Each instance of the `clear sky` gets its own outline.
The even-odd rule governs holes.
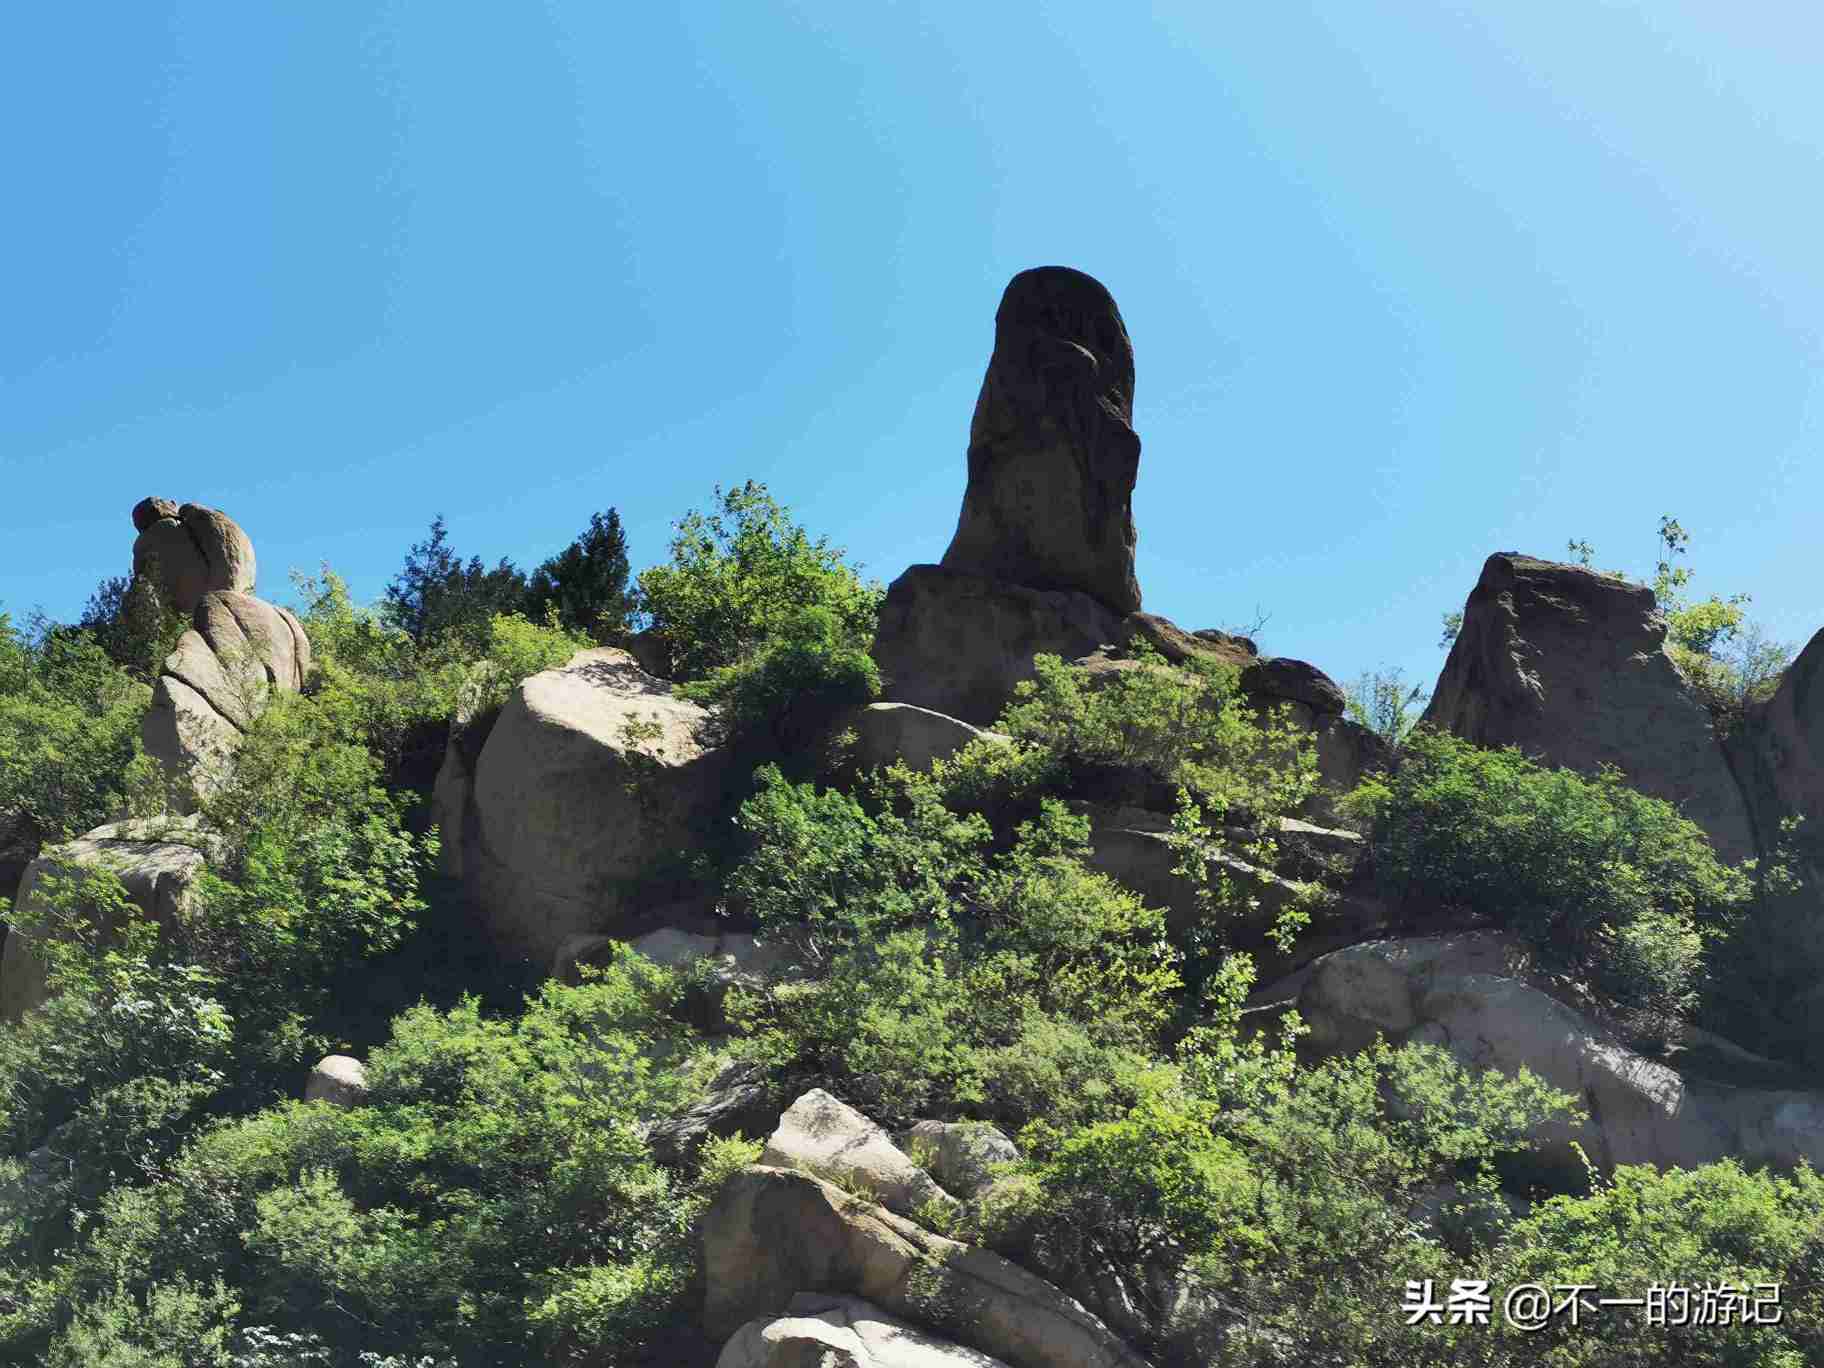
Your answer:
[[[622,510],[636,567],[663,556],[671,520],[724,484],[756,477],[883,579],[941,555],[956,524],[968,423],[1002,286],[1019,268],[1068,263],[1103,279],[1122,307],[1138,354],[1140,580],[1148,607],[1194,629],[1272,614],[1261,644],[1347,678],[1386,663],[1431,683],[1440,612],[1460,605],[1490,550],[1561,555],[1567,537],[1588,538],[1605,566],[1648,569],[1658,515],[1674,512],[1692,533],[1696,589],[1747,590],[1778,635],[1801,643],[1824,622],[1817,531],[1824,504],[1820,321],[1824,319],[1824,10],[1792,3],[1142,3],[784,0],[767,3],[92,3],[12,5],[0,26],[0,119],[7,131],[0,246],[0,606],[73,617],[100,578],[127,568],[131,504],[151,493],[223,507],[253,535],[266,596],[288,599],[287,570],[328,562],[372,599],[439,510],[459,551],[536,563],[611,504]]]

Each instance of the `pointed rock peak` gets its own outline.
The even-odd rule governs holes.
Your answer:
[[[1131,423],[1135,366],[1127,331],[1110,292],[1096,280],[1071,268],[1048,266],[1022,272],[1009,283],[997,313],[994,347],[971,424],[967,488],[957,530],[942,566],[1040,590],[1081,590],[1120,614],[1138,610],[1142,599],[1134,572],[1135,533],[1131,505],[1141,445]]]

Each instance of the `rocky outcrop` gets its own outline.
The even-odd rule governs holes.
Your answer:
[[[79,884],[97,870],[112,871],[141,913],[163,927],[172,925],[186,907],[192,885],[208,862],[195,820],[157,819],[132,819],[99,827],[82,837],[47,850],[30,863],[21,882],[17,901],[22,921],[45,915],[50,910],[45,900],[58,880]],[[47,999],[45,967],[33,951],[31,939],[15,927],[6,939],[0,958],[0,1020],[13,1021]],[[105,915],[98,929],[105,935],[119,930]]]
[[[1650,588],[1588,569],[1504,552],[1490,556],[1465,607],[1461,626],[1422,721],[1484,747],[1517,746],[1546,764],[1594,774],[1604,764],[1617,766],[1634,788],[1674,803],[1707,832],[1721,857],[1732,862],[1756,853],[1749,810],[1707,714],[1665,650],[1666,627]]]
[[[1033,657],[1043,652],[1074,660],[1118,635],[1122,618],[1088,593],[1072,590],[1043,590],[936,566],[914,565],[891,584],[881,609],[873,653],[883,675],[883,692],[889,701],[911,704],[985,727],[995,722],[1019,681],[1033,677]]]
[[[169,500],[153,497],[142,500],[133,510],[132,519],[138,535],[133,550],[133,577],[149,581],[158,592],[160,600],[182,614],[193,612],[207,594],[215,591],[250,592],[255,586],[256,564],[252,543],[243,530],[223,512],[190,502],[179,506]]]
[[[1120,615],[1140,609],[1141,598],[1134,572],[1135,535],[1131,506],[1141,444],[1131,425],[1135,373],[1132,348],[1115,302],[1105,287],[1084,273],[1061,266],[1022,271],[1009,283],[996,315],[994,348],[971,422],[967,485],[958,527],[941,564],[947,569],[1037,589],[1083,592]]]
[[[948,1191],[966,1200],[975,1196],[996,1181],[996,1167],[1018,1161],[1020,1151],[1004,1133],[990,1123],[976,1121],[950,1122],[938,1120],[924,1120],[916,1122],[904,1135],[905,1147],[918,1154],[933,1178]]]
[[[361,1061],[349,1055],[327,1055],[312,1068],[304,1089],[304,1102],[321,1101],[340,1107],[360,1106],[366,1099],[369,1089],[366,1070]]]
[[[264,707],[270,693],[301,691],[312,667],[311,646],[302,625],[293,613],[241,592],[210,591],[195,604],[191,624],[166,660],[154,690],[153,702],[141,724],[142,744],[173,778],[173,795],[180,810],[187,810],[220,783],[241,735]]]
[[[750,1321],[778,1318],[802,1292],[855,1296],[947,1340],[998,1358],[1014,1368],[1146,1368],[1145,1362],[1081,1305],[1046,1282],[994,1254],[934,1234],[880,1206],[852,1197],[834,1184],[794,1170],[755,1165],[733,1176],[702,1219],[705,1287],[704,1330],[713,1338],[731,1337]]]
[[[887,1209],[912,1217],[930,1203],[953,1207],[956,1201],[896,1145],[886,1131],[859,1112],[820,1088],[804,1093],[784,1112],[761,1157],[762,1164],[799,1168],[868,1192]]]
[[[1819,631],[1785,671],[1774,694],[1755,715],[1754,735],[1779,813],[1801,816],[1813,840],[1824,838],[1824,631]]]
[[[1444,1045],[1465,1064],[1515,1074],[1522,1066],[1576,1099],[1589,1114],[1581,1126],[1554,1125],[1540,1135],[1542,1159],[1559,1180],[1574,1186],[1583,1173],[1568,1144],[1574,1140],[1604,1169],[1623,1164],[1695,1167],[1731,1156],[1746,1165],[1824,1163],[1824,1097],[1800,1090],[1741,1087],[1689,1076],[1631,1050],[1602,1026],[1517,976],[1515,946],[1499,933],[1482,932],[1355,945],[1318,959],[1299,997],[1299,1010],[1312,1031],[1306,1045],[1320,1053],[1351,1053],[1381,1034],[1396,1042],[1417,1041]]]
[[[943,713],[901,702],[869,704],[853,710],[838,720],[837,729],[852,734],[852,741],[844,758],[846,766],[860,772],[900,762],[917,772],[928,769],[937,760],[948,758],[981,737],[1004,738]]]
[[[728,776],[726,756],[706,743],[706,710],[673,696],[665,682],[646,673],[620,648],[581,651],[565,665],[527,678],[510,695],[471,766],[459,756],[439,779],[437,805],[448,862],[461,876],[489,931],[503,950],[547,965],[572,937],[606,931],[628,912],[628,887],[658,860],[693,843],[697,827],[721,799]]]
[[[806,1365],[828,1365],[832,1368],[1007,1368],[1003,1360],[934,1338],[858,1298],[802,1293],[792,1299],[784,1316],[751,1321],[734,1333],[717,1361],[716,1368],[802,1368]]]

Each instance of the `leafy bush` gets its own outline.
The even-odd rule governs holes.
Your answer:
[[[760,485],[751,481],[732,491],[716,490],[718,506],[708,514],[692,511],[677,523],[668,563],[642,571],[637,589],[639,611],[669,645],[675,676],[682,681],[700,679],[720,668],[741,664],[778,638],[809,609],[823,609],[834,626],[833,639],[838,649],[864,649],[872,636],[882,590],[866,582],[825,539],[812,539]]]
[[[1073,787],[1092,792],[1105,784],[1110,771],[1142,770],[1165,784],[1188,788],[1206,811],[1231,821],[1268,820],[1297,806],[1316,786],[1315,752],[1309,735],[1283,717],[1262,717],[1240,696],[1235,667],[1197,657],[1171,668],[1143,642],[1137,642],[1134,659],[1108,672],[1097,672],[1044,654],[1035,657],[1036,678],[1019,683],[995,730],[1050,752],[1067,769]]]
[[[488,1021],[472,1001],[446,1014],[421,1007],[405,1014],[369,1062],[370,1097],[358,1110],[294,1102],[213,1128],[177,1157],[150,1186],[107,1195],[79,1244],[24,1298],[32,1314],[15,1318],[13,1347],[49,1333],[52,1355],[73,1353],[87,1305],[106,1297],[144,1302],[158,1282],[225,1286],[263,1340],[315,1335],[347,1363],[357,1351],[444,1355],[466,1364],[517,1361],[558,1350],[585,1360],[613,1360],[660,1324],[687,1313],[679,1302],[694,1263],[687,1227],[706,1199],[654,1165],[641,1139],[646,1119],[681,1102],[683,1071],[659,1071],[652,1060],[671,1037],[664,1010],[676,988],[667,974],[627,958],[581,988],[549,985],[516,1022]]]
[[[1375,733],[1395,748],[1401,745],[1417,723],[1428,695],[1420,684],[1408,687],[1398,666],[1360,674],[1346,695],[1346,716]]]
[[[1569,770],[1545,770],[1514,749],[1483,750],[1450,736],[1422,729],[1413,734],[1397,773],[1370,778],[1346,799],[1346,808],[1367,825],[1381,887],[1410,910],[1433,907],[1486,917],[1513,930],[1561,968],[1588,969],[1612,997],[1659,1015],[1683,1012],[1692,1002],[1700,960],[1697,933],[1721,927],[1747,900],[1751,888],[1744,872],[1719,864],[1702,831],[1668,804],[1630,790],[1614,769],[1589,780]]]
[[[736,742],[760,742],[775,752],[789,755],[811,742],[841,709],[878,698],[881,687],[879,671],[865,645],[855,643],[827,605],[807,608],[779,624],[776,635],[744,660],[712,669],[705,677],[677,689],[682,696],[721,708],[724,721]]]
[[[152,698],[150,689],[118,667],[86,634],[62,628],[42,629],[34,636],[20,630],[0,611],[0,858],[9,845],[29,856],[40,844],[80,835],[125,810],[139,747],[139,723]]]
[[[1497,1275],[1502,1283],[1587,1284],[1591,1296],[1645,1297],[1653,1286],[1683,1285],[1693,1312],[1702,1305],[1705,1290],[1730,1285],[1758,1301],[1772,1284],[1782,1284],[1778,1325],[1744,1324],[1738,1313],[1727,1324],[1677,1323],[1676,1301],[1668,1322],[1641,1332],[1642,1309],[1586,1313],[1575,1328],[1561,1315],[1536,1333],[1505,1332],[1516,1353],[1569,1368],[1606,1368],[1610,1365],[1754,1364],[1757,1368],[1792,1368],[1824,1360],[1824,1180],[1806,1166],[1786,1177],[1747,1171],[1730,1159],[1688,1171],[1623,1166],[1589,1197],[1554,1197],[1512,1227],[1500,1251]]]

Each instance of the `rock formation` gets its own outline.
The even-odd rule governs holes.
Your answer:
[[[646,873],[663,854],[690,846],[695,827],[721,798],[728,776],[726,754],[705,744],[707,712],[696,704],[673,697],[667,684],[641,670],[629,653],[616,647],[581,651],[564,666],[533,675],[516,687],[490,728],[476,725],[455,731],[433,797],[448,872],[460,876],[500,948],[547,966],[572,937],[604,931],[627,912],[627,882]]]
[[[1141,444],[1131,425],[1135,375],[1132,348],[1115,302],[1104,286],[1084,273],[1061,266],[1024,270],[1009,283],[997,312],[994,347],[971,423],[967,486],[958,528],[942,562],[943,568],[1038,589],[1080,591],[1120,614],[1139,610],[1142,601],[1134,570],[1135,533],[1131,507]]]
[[[132,819],[102,826],[73,841],[47,849],[28,865],[16,899],[25,921],[48,912],[44,899],[52,881],[59,879],[81,881],[97,870],[113,872],[141,913],[163,927],[176,920],[207,860],[196,819]],[[31,939],[14,927],[0,952],[0,1020],[13,1021],[47,999],[45,967],[31,949]],[[105,935],[119,928],[104,924],[98,929]]]
[[[748,1322],[787,1314],[798,1294],[815,1293],[855,1296],[945,1339],[1021,1368],[1146,1368],[1145,1362],[1078,1302],[1036,1276],[994,1254],[928,1232],[910,1220],[851,1196],[834,1184],[794,1170],[755,1165],[729,1179],[701,1224],[706,1288],[704,1329],[713,1339],[737,1335]]]
[[[191,623],[164,664],[141,732],[145,750],[166,767],[178,809],[188,810],[220,780],[226,760],[272,690],[297,691],[304,686],[312,664],[310,642],[295,614],[252,596],[256,564],[251,539],[226,513],[199,505],[149,496],[134,507],[131,518],[138,533],[133,552],[134,587],[149,586],[159,603],[191,617]]]
[[[1542,1134],[1543,1158],[1562,1181],[1575,1186],[1583,1174],[1567,1143],[1575,1139],[1600,1166],[1647,1163],[1693,1167],[1731,1156],[1747,1166],[1824,1162],[1824,1096],[1794,1089],[1750,1086],[1757,1072],[1777,1076],[1779,1067],[1719,1040],[1710,1043],[1725,1055],[1716,1082],[1634,1053],[1596,1022],[1523,980],[1515,971],[1513,947],[1500,933],[1480,932],[1396,941],[1365,942],[1319,958],[1298,1000],[1298,1010],[1311,1029],[1308,1047],[1319,1053],[1349,1053],[1383,1033],[1391,1042],[1423,1041],[1447,1047],[1468,1066],[1514,1073],[1523,1065],[1553,1087],[1569,1092],[1590,1115],[1582,1127],[1555,1126]]]
[[[1677,804],[1708,833],[1720,856],[1732,862],[1756,853],[1749,807],[1707,714],[1665,650],[1666,626],[1650,588],[1581,567],[1504,552],[1490,556],[1464,608],[1463,622],[1422,720],[1481,746],[1517,746],[1547,764],[1592,773],[1605,764],[1617,766],[1634,788]]]
[[[182,613],[193,613],[205,595],[213,591],[250,592],[255,586],[256,563],[252,543],[243,530],[223,512],[192,503],[179,506],[166,499],[149,496],[134,507],[131,518],[138,534],[133,551],[133,575],[148,580],[158,590],[161,602]]]

